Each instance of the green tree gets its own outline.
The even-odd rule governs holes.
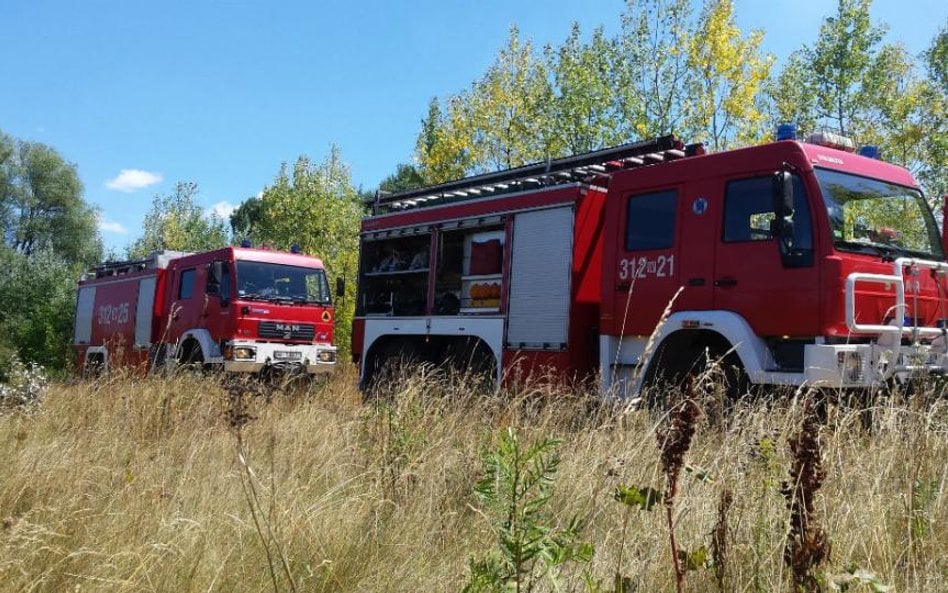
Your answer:
[[[253,196],[243,201],[235,210],[231,215],[229,220],[234,240],[238,242],[245,239],[253,241],[257,233],[257,228],[263,215],[263,203],[261,197]]]
[[[817,127],[817,95],[812,73],[804,49],[791,53],[779,75],[766,84],[766,93],[770,101],[771,113],[770,129],[774,130],[777,124],[791,122],[796,124],[801,131],[814,131]]]
[[[616,43],[619,52],[616,61],[616,87],[619,91],[617,108],[624,126],[624,136],[630,139],[680,133],[686,103],[689,99],[686,84],[688,73],[688,48],[690,44],[692,26],[691,19],[692,9],[690,0],[627,0],[625,9],[621,17],[621,29]]]
[[[926,102],[932,99],[929,85],[917,76],[912,61],[902,46],[887,45],[881,49],[875,59],[876,67],[885,72],[885,76],[878,77],[871,92],[877,97],[869,109],[857,118],[864,124],[859,139],[864,144],[872,144],[881,146],[888,160],[901,164],[917,172],[926,149],[925,140],[930,130],[926,129],[924,120],[928,110]]]
[[[920,93],[919,105],[923,108],[923,113],[920,117],[921,127],[927,132],[924,138],[919,144],[922,148],[918,176],[926,190],[930,199],[940,204],[943,196],[948,193],[948,25],[941,27],[924,55],[927,77]]]
[[[199,187],[194,182],[178,182],[174,193],[166,196],[156,195],[153,200],[152,208],[145,216],[143,223],[143,235],[128,248],[128,256],[133,259],[147,257],[151,252],[159,250],[192,251],[204,251],[219,248],[228,244],[228,236],[226,226],[223,220],[214,216],[206,216],[203,209],[195,202]]]
[[[447,109],[443,109],[439,100],[435,98],[431,99],[426,117],[422,121],[421,129],[416,142],[416,159],[419,165],[419,172],[429,183],[440,183],[463,177],[473,165],[474,159],[472,124],[468,112],[466,95],[456,95],[448,98],[446,105]]]
[[[588,45],[582,42],[580,26],[574,22],[569,36],[560,47],[546,46],[545,51],[545,67],[552,77],[552,100],[549,105],[550,156],[582,153],[615,144],[622,140],[617,109],[617,86],[614,81],[616,53],[615,42],[606,37],[602,28],[596,28]]]
[[[531,41],[521,41],[518,29],[511,26],[507,42],[483,77],[474,83],[466,102],[467,114],[473,127],[473,146],[474,166],[477,171],[506,169],[542,160],[550,155],[552,131],[547,109],[551,98],[551,90],[544,64],[536,59]]]
[[[349,345],[354,305],[358,258],[358,237],[361,218],[364,212],[358,194],[352,185],[349,168],[342,160],[338,149],[334,146],[324,161],[315,165],[306,157],[300,157],[290,172],[283,166],[272,184],[263,190],[261,200],[263,207],[259,225],[256,229],[256,240],[269,242],[278,248],[287,249],[294,243],[299,244],[304,252],[322,258],[330,279],[347,278],[347,293],[343,300],[336,302],[335,332],[337,345],[343,352]]]
[[[50,368],[63,369],[68,367],[71,357],[70,343],[75,305],[76,281],[81,270],[81,265],[65,262],[60,255],[48,250],[34,251],[29,257],[5,245],[0,245],[0,303],[0,352],[11,349],[24,361],[36,362]]]
[[[426,181],[418,167],[410,164],[401,163],[396,166],[396,171],[382,180],[379,186],[379,191],[390,193],[395,193],[414,189],[426,185]]]
[[[97,212],[83,200],[83,188],[75,166],[65,161],[55,149],[43,144],[16,140],[0,133],[0,222],[2,226],[3,242],[17,252],[28,256],[44,250],[50,251],[70,262],[92,263],[99,258],[102,249],[97,230]]]
[[[14,139],[0,131],[0,228],[3,232],[0,243],[5,245],[8,240],[7,232],[13,225],[13,206],[11,181],[10,176],[13,172],[13,168],[11,164],[15,151],[15,143]]]
[[[927,77],[920,77],[916,62],[901,45],[884,43],[885,27],[872,24],[869,12],[871,0],[839,0],[835,14],[823,21],[816,44],[792,53],[780,74],[768,90],[771,102],[772,124],[787,121],[796,122],[805,134],[825,126],[842,132],[859,143],[879,145],[885,159],[908,167],[921,183],[931,201],[936,205],[948,187],[944,165],[948,160],[948,68],[948,29],[942,28],[924,55]]]
[[[773,58],[762,55],[760,49],[763,33],[756,30],[745,38],[735,23],[732,0],[706,0],[695,34],[691,36],[688,48],[689,86],[691,99],[688,104],[687,127],[692,131],[688,138],[708,142],[713,150],[721,150],[735,144],[748,144],[756,141],[765,117],[758,107],[757,98],[769,76]]]
[[[821,26],[816,44],[803,52],[811,66],[816,98],[817,117],[822,124],[831,126],[845,135],[858,136],[863,130],[869,114],[874,110],[875,104],[881,98],[872,92],[879,89],[887,74],[886,60],[878,58],[886,28],[872,25],[869,12],[871,0],[838,0],[836,15],[826,18]]]

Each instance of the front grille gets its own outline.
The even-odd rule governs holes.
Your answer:
[[[295,340],[302,340],[313,341],[315,334],[315,326],[311,324],[284,322],[260,321],[258,327],[258,336],[262,338],[290,339]]]

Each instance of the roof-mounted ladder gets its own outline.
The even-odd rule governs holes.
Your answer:
[[[475,198],[576,181],[583,181],[608,174],[614,171],[678,159],[687,156],[704,153],[700,144],[686,146],[673,136],[665,136],[651,140],[637,142],[490,173],[483,174],[435,185],[404,191],[389,195],[377,192],[375,197],[366,201],[372,205],[374,215],[383,211],[397,211],[452,201]]]

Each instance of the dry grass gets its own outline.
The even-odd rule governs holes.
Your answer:
[[[500,427],[515,426],[528,436],[554,436],[564,440],[552,508],[564,522],[575,513],[587,520],[583,538],[596,546],[590,572],[610,592],[617,569],[641,592],[673,590],[674,582],[663,513],[633,510],[612,500],[617,483],[663,487],[655,436],[658,414],[619,408],[600,409],[580,394],[539,386],[499,397],[465,394],[462,388],[442,389],[423,376],[393,386],[393,406],[363,406],[350,369],[329,382],[306,390],[244,398],[251,420],[240,430],[247,466],[239,463],[237,439],[227,417],[234,404],[215,379],[113,378],[103,382],[53,386],[39,414],[0,417],[0,591],[270,591],[274,590],[379,592],[458,591],[465,582],[467,559],[493,546],[491,530],[471,490],[480,473],[479,453],[495,441]],[[873,571],[899,592],[948,591],[948,411],[944,402],[914,402],[877,408],[872,433],[863,428],[856,413],[833,408],[821,433],[827,479],[817,498],[817,511],[832,545],[830,573],[851,563]],[[728,526],[729,591],[789,591],[789,575],[783,561],[788,515],[779,487],[789,468],[787,440],[800,426],[802,405],[790,395],[772,406],[746,405],[732,412],[725,426],[702,420],[685,462],[707,470],[713,479],[704,482],[693,472],[682,473],[675,510],[679,545],[687,550],[710,544],[722,489],[733,493]],[[706,568],[687,575],[690,591],[715,591],[715,571]],[[252,478],[265,535],[254,526],[246,488]],[[564,591],[586,591],[578,570],[564,574]],[[292,579],[282,569],[277,549],[282,550]]]

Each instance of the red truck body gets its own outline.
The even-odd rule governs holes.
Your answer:
[[[162,364],[189,363],[223,367],[226,371],[255,372],[274,367],[293,367],[311,374],[332,371],[336,358],[333,340],[333,309],[322,262],[315,257],[261,249],[229,247],[204,253],[157,252],[144,260],[105,263],[79,282],[74,340],[80,367],[103,369],[130,366],[145,370]]]
[[[543,370],[565,379],[599,374],[605,392],[634,396],[650,378],[669,371],[687,371],[701,355],[729,359],[754,384],[866,388],[889,380],[946,373],[944,329],[948,306],[944,249],[932,214],[909,171],[880,160],[793,139],[714,154],[664,138],[377,198],[373,215],[363,219],[359,290],[352,353],[367,381],[388,361],[408,354],[435,363],[449,356],[487,364],[499,382]],[[490,240],[499,240],[503,250],[490,275],[472,273],[472,263]]]

